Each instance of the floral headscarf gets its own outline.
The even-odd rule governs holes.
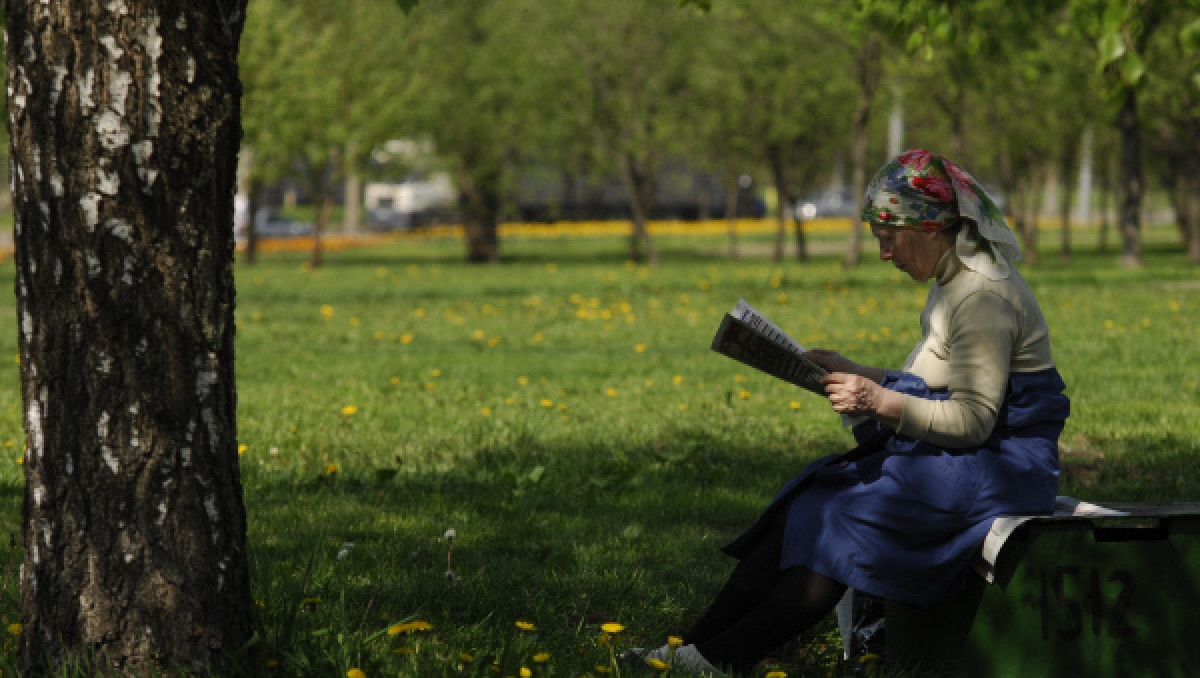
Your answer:
[[[956,252],[966,266],[996,280],[1008,277],[1010,263],[1020,262],[1021,253],[1018,241],[990,196],[969,174],[947,159],[923,149],[912,149],[904,152],[884,165],[875,175],[866,190],[861,218],[873,224],[933,232],[943,230],[963,218],[969,222],[958,234],[955,246]]]

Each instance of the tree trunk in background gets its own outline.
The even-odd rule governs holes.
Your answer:
[[[1070,216],[1072,197],[1070,174],[1078,153],[1078,148],[1073,135],[1067,135],[1064,140],[1064,144],[1061,150],[1058,172],[1059,176],[1059,212],[1061,229],[1060,250],[1060,259],[1065,265],[1071,261],[1071,220]]]
[[[767,156],[778,197],[777,231],[771,260],[777,264],[783,260],[785,252],[785,245],[789,222],[793,221],[791,217],[794,197],[791,191],[787,162],[787,150],[784,144],[774,143],[767,146]],[[797,247],[797,260],[806,262],[808,255],[802,222],[797,221],[795,232]]]
[[[1041,191],[1040,169],[1030,158],[1021,163],[1027,168],[1027,174],[1011,180],[1015,188],[1012,194],[1012,212],[1017,234],[1020,238],[1024,260],[1032,265],[1037,263],[1038,215],[1040,211],[1040,201],[1038,197]],[[1011,162],[1005,161],[1002,167],[1002,176],[1013,172]]]
[[[1189,262],[1200,266],[1200,198],[1196,197],[1200,192],[1200,180],[1193,178],[1193,186],[1192,197],[1189,201],[1189,209],[1190,217],[1188,230],[1189,234],[1187,248]]]
[[[243,260],[247,264],[255,264],[257,256],[257,238],[255,218],[260,200],[261,181],[257,179],[255,172],[255,153],[253,148],[246,147],[242,149],[239,160],[237,184],[237,193],[245,199],[245,212],[242,216],[244,229],[245,246]]]
[[[726,178],[724,184],[724,210],[729,240],[729,257],[736,260],[739,256],[737,225],[738,211],[738,200],[740,192],[739,180],[737,173],[730,173]]]
[[[313,239],[311,255],[309,264],[312,269],[319,268],[323,260],[323,237],[328,225],[333,206],[333,197],[326,191],[322,191],[314,195],[314,205],[316,212],[313,228]]]
[[[246,524],[237,454],[234,366],[233,199],[241,129],[237,53],[246,0],[217,4],[172,0],[150,3],[8,0],[5,10],[7,49],[9,127],[14,165],[16,289],[26,450],[21,582],[19,658],[23,675],[59,675],[81,655],[95,656],[98,673],[137,675],[221,671],[251,637],[253,617],[246,559]]]
[[[848,267],[856,267],[860,262],[862,239],[862,230],[859,217],[862,210],[862,199],[865,192],[865,179],[868,144],[868,126],[870,110],[878,78],[879,43],[872,36],[868,34],[856,61],[859,89],[859,97],[852,124],[853,133],[852,162],[852,183],[851,187],[854,210],[850,219],[850,236],[848,248],[844,257],[844,264]],[[799,220],[797,228],[803,230]]]
[[[1099,166],[1098,182],[1102,195],[1101,220],[1099,227],[1097,250],[1102,253],[1108,250],[1108,236],[1111,225],[1111,214],[1114,210],[1114,206],[1116,202],[1116,188],[1114,180],[1118,173],[1115,166],[1115,156],[1109,154]]]
[[[657,265],[658,257],[648,232],[648,222],[653,206],[655,191],[653,171],[639,166],[636,160],[626,154],[622,159],[622,178],[628,197],[631,211],[632,223],[630,242],[630,261]]]
[[[256,260],[259,241],[259,236],[257,230],[256,216],[262,203],[262,181],[254,177],[248,182],[247,203],[248,218],[246,232],[245,260],[247,264],[254,264]]]
[[[349,234],[357,234],[361,227],[362,179],[358,171],[358,147],[356,142],[350,141],[346,144],[345,157],[345,164],[346,178],[344,184],[344,201],[343,224],[344,231]]]
[[[1121,264],[1127,267],[1139,267],[1142,262],[1141,239],[1141,211],[1144,188],[1144,175],[1141,156],[1141,139],[1136,90],[1128,87],[1118,117],[1118,125],[1121,137],[1121,151],[1123,199],[1121,207],[1119,220],[1122,242]]]
[[[1200,264],[1200,177],[1197,173],[1197,168],[1193,167],[1191,172],[1183,173],[1179,178],[1179,197],[1176,208],[1179,213],[1180,220],[1181,236],[1187,252],[1189,262],[1193,264]]]
[[[958,65],[952,64],[950,69],[954,88],[954,101],[949,112],[951,120],[951,150],[953,162],[965,162],[961,159],[965,155],[966,133],[966,81],[968,76],[965,70],[965,65]]]
[[[498,240],[498,226],[501,201],[497,190],[492,189],[489,181],[472,178],[461,180],[459,201],[463,216],[467,261],[473,263],[495,263],[500,260]]]

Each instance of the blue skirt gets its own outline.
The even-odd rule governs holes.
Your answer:
[[[971,448],[944,448],[905,437],[871,420],[854,428],[859,446],[847,453],[815,460],[784,486],[762,517],[723,551],[740,559],[778,511],[786,514],[781,569],[801,565],[855,589],[878,596],[920,605],[930,605],[961,589],[972,559],[976,556],[995,516],[1053,513],[1058,484],[1058,440],[1070,411],[1063,381],[1055,369],[1035,373],[1013,374],[992,435],[980,446]],[[947,391],[931,391],[920,377],[904,373],[887,376],[884,387],[921,397],[945,400]]]

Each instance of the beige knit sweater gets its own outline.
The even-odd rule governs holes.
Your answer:
[[[935,281],[921,316],[923,337],[906,361],[905,371],[921,376],[930,388],[949,390],[950,398],[940,402],[906,394],[898,433],[944,447],[969,447],[982,443],[991,434],[1011,373],[1034,372],[1054,367],[1047,324],[1028,285],[1013,266],[1007,280],[992,280],[964,266],[952,249],[943,256],[935,270]]]

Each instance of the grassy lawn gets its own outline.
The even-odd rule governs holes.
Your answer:
[[[833,348],[868,364],[900,366],[915,341],[926,290],[869,253],[857,270],[842,270],[837,256],[820,256],[805,264],[722,258],[723,239],[661,238],[662,265],[651,269],[624,262],[625,241],[617,238],[505,240],[502,266],[466,266],[457,240],[404,241],[383,247],[328,253],[324,267],[308,271],[306,253],[275,253],[237,271],[239,434],[264,676],[342,676],[355,667],[367,675],[469,675],[600,676],[610,666],[610,653],[632,645],[658,645],[700,611],[732,567],[717,549],[756,516],[783,481],[814,457],[846,449],[852,438],[823,400],[713,354],[707,347],[721,316],[743,296],[807,345]],[[1167,231],[1160,241],[1148,237],[1146,267],[1129,271],[1084,245],[1067,266],[1048,247],[1039,266],[1025,271],[1045,311],[1074,409],[1063,439],[1063,493],[1090,500],[1165,501],[1200,499],[1195,467],[1200,445],[1200,270],[1189,267]],[[11,536],[1,543],[5,624],[16,617],[22,446],[14,302],[9,294],[0,313],[0,405],[0,512]],[[786,649],[778,664],[792,676],[827,676],[840,651],[831,621]],[[390,625],[426,621],[433,629],[389,635]],[[605,645],[600,625],[618,621],[625,629]],[[15,640],[0,641],[0,665],[11,666]],[[12,260],[0,264],[2,284],[12,289]],[[498,654],[501,672],[488,670]]]

